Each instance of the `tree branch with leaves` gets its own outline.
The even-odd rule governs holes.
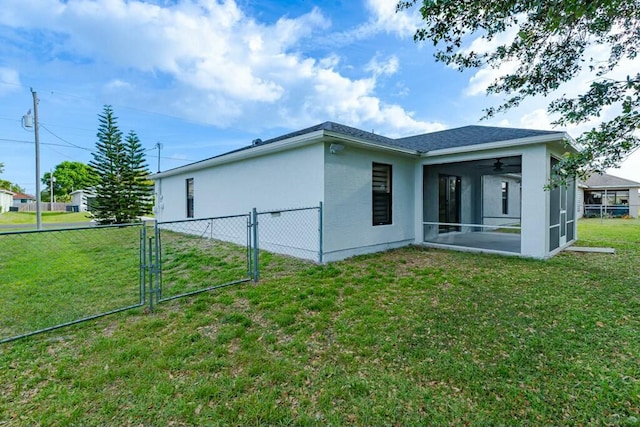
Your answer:
[[[576,125],[600,118],[607,109],[616,112],[615,118],[603,122],[578,137],[577,141],[582,148],[579,153],[567,154],[557,166],[558,180],[562,181],[569,177],[584,177],[593,172],[602,172],[617,165],[640,146],[638,131],[640,127],[640,72],[619,78],[619,71],[624,61],[636,60],[640,43],[640,0],[598,0],[586,2],[580,0],[480,1],[412,0],[399,2],[396,9],[403,10],[419,5],[425,26],[416,30],[414,40],[418,42],[430,40],[436,47],[435,59],[460,70],[500,67],[513,62],[515,69],[497,78],[487,88],[487,94],[506,95],[502,102],[485,110],[484,118],[489,118],[520,105],[528,97],[553,95],[558,97],[550,102],[547,111],[556,118],[553,124],[559,126]],[[588,90],[576,96],[556,95],[580,74],[585,72],[592,73],[592,78]],[[503,38],[508,34],[515,34],[510,40],[486,51],[474,51],[464,46],[467,36],[476,35],[489,42]],[[604,59],[591,56],[590,49],[595,47],[608,53]]]

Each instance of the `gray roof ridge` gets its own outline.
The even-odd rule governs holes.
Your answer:
[[[618,187],[628,185],[634,187],[640,187],[640,182],[634,181],[629,179],[618,177],[618,176],[606,173],[594,173],[586,180],[582,182],[582,183],[589,188],[594,187]],[[593,182],[596,181],[591,179],[595,176],[601,178],[605,181],[601,182]],[[591,183],[588,182],[591,180]]]
[[[328,131],[349,137],[353,137],[384,147],[398,148],[411,150],[417,153],[422,153],[434,150],[476,145],[549,134],[563,133],[563,131],[553,131],[477,125],[471,125],[397,138],[392,138],[382,135],[332,121],[325,121],[312,126],[271,138],[264,141],[258,138],[254,139],[250,145],[245,146],[198,161],[164,171],[167,172],[239,152],[308,134],[318,131]]]
[[[432,135],[443,134],[455,131],[466,129],[471,129],[473,128],[491,130],[489,129],[502,130],[514,130],[536,132],[544,133],[548,134],[561,133],[565,133],[565,131],[560,130],[556,131],[552,130],[536,129],[529,128],[509,127],[501,126],[479,125],[466,125],[453,128],[450,128],[437,131],[423,133],[396,138],[396,140],[400,140],[423,136],[426,135]]]

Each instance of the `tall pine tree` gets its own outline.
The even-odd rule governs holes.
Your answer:
[[[119,224],[133,222],[140,216],[150,211],[152,203],[152,188],[146,179],[148,171],[144,154],[139,140],[134,132],[130,132],[124,142],[111,106],[105,105],[103,113],[99,115],[99,126],[97,135],[96,150],[93,154],[93,159],[90,163],[99,177],[99,182],[96,188],[96,197],[93,212],[99,224]]]
[[[153,205],[153,183],[147,179],[150,173],[146,162],[145,153],[138,137],[134,131],[130,131],[125,140],[126,167],[125,172],[124,179],[126,183],[127,199],[128,204],[127,211],[132,221],[140,216],[151,212]]]

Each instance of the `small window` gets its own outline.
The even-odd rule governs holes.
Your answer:
[[[507,215],[508,213],[509,197],[509,183],[505,181],[504,180],[501,184],[502,206],[502,213],[503,215]]]
[[[189,177],[186,181],[186,214],[187,218],[194,218],[194,179]]]
[[[387,164],[372,163],[372,223],[374,226],[379,225],[392,224],[392,166]]]

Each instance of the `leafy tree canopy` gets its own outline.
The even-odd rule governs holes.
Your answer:
[[[15,193],[23,193],[25,192],[24,188],[23,188],[18,185],[11,182],[7,180],[0,179],[0,188],[5,189],[11,191]]]
[[[601,116],[606,110],[615,111],[616,117],[605,121],[578,137],[577,141],[583,148],[580,153],[566,156],[558,165],[559,179],[563,180],[570,176],[582,177],[617,165],[630,153],[639,147],[638,129],[640,125],[640,72],[620,76],[620,65],[626,61],[636,59],[640,45],[640,0],[596,0],[592,1],[572,0],[508,0],[482,1],[410,0],[397,3],[398,10],[412,8],[418,3],[425,26],[415,32],[414,41],[431,40],[436,48],[436,59],[461,70],[486,67],[497,68],[508,63],[515,66],[493,82],[487,89],[488,94],[502,94],[506,96],[501,104],[485,110],[485,118],[517,106],[530,96],[555,95],[580,73],[589,72],[593,74],[588,90],[575,96],[561,95],[549,103],[548,112],[558,117],[553,124],[561,126],[584,123]],[[495,46],[487,51],[472,50],[463,45],[469,35],[478,35],[486,40],[485,46]],[[594,51],[606,52],[604,59],[593,55]],[[506,43],[499,42],[511,34],[515,34]]]
[[[57,196],[65,196],[76,190],[91,188],[96,185],[98,177],[94,169],[90,166],[81,162],[73,161],[64,161],[55,167],[53,172],[54,182],[54,194]],[[48,187],[50,192],[50,182],[51,184],[50,172],[46,172],[42,179],[42,183]]]

